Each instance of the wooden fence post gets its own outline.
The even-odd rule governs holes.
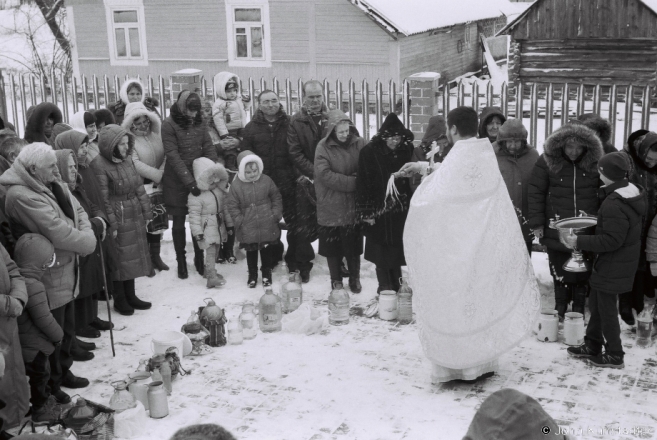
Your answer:
[[[7,106],[6,99],[7,97],[5,91],[5,83],[3,74],[0,68],[0,116],[5,123],[8,122]]]

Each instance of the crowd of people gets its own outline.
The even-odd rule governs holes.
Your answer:
[[[170,269],[160,256],[162,234],[171,224],[178,279],[188,279],[186,227],[191,229],[194,269],[206,278],[208,289],[234,283],[218,273],[216,263],[236,264],[235,244],[246,252],[247,286],[272,285],[272,269],[282,261],[306,283],[310,280],[315,255],[312,243],[319,238],[318,252],[327,259],[331,282],[326,291],[345,279],[353,295],[361,292],[360,255],[375,265],[379,291],[399,289],[402,266],[406,265],[403,236],[411,199],[423,179],[400,171],[413,162],[441,163],[448,158],[460,125],[442,116],[432,117],[423,140],[415,147],[413,134],[391,111],[372,140],[363,140],[350,117],[338,109],[328,110],[320,81],[304,83],[302,108],[288,116],[274,91],[264,90],[254,100],[240,93],[238,76],[223,71],[214,78],[214,101],[193,91],[182,91],[162,121],[156,100],[145,96],[143,84],[133,78],[122,85],[117,102],[106,109],[78,112],[65,124],[61,110],[48,101],[28,109],[24,140],[6,122],[0,131],[0,276],[4,286],[0,294],[0,346],[7,369],[0,383],[0,399],[8,403],[0,412],[6,428],[16,425],[30,410],[32,421],[48,421],[56,417],[55,408],[71,399],[62,387],[72,389],[88,387],[89,381],[72,373],[72,363],[92,360],[95,344],[81,339],[98,337],[112,325],[98,317],[98,303],[113,298],[114,311],[126,316],[152,307],[137,296],[134,279]],[[609,123],[597,115],[582,115],[559,129],[546,140],[543,155],[527,142],[528,133],[521,120],[507,119],[498,107],[486,107],[478,117],[478,138],[490,140],[530,255],[536,237],[548,250],[557,311],[562,319],[572,300],[572,310],[583,313],[587,296],[591,315],[585,346],[569,350],[575,356],[591,357],[599,366],[623,366],[617,313],[630,325],[643,307],[644,296],[653,297],[657,270],[657,225],[651,226],[657,207],[657,134],[643,129],[632,134],[622,152],[614,152]],[[561,240],[549,221],[583,214],[599,216],[597,235]],[[596,254],[592,272],[572,273],[562,269],[573,247]],[[255,104],[254,116],[247,122],[246,111]],[[388,197],[392,175],[396,197]],[[286,230],[287,251],[280,239]],[[460,110],[451,119],[473,110]],[[602,185],[606,198],[598,197]]]

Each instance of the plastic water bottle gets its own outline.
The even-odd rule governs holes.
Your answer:
[[[253,339],[257,336],[257,330],[255,326],[255,322],[256,318],[255,308],[254,304],[250,302],[246,302],[242,307],[242,311],[239,317],[240,322],[242,326],[243,335],[244,339],[248,340]]]
[[[636,346],[643,348],[649,348],[651,345],[651,338],[653,326],[653,320],[650,311],[645,308],[637,317],[637,333]]]
[[[332,325],[344,325],[349,323],[350,298],[348,293],[344,290],[342,282],[336,281],[333,284],[333,289],[330,294],[328,299],[329,315],[329,323]]]
[[[259,323],[261,331],[266,332],[277,332],[282,330],[282,303],[279,296],[275,295],[272,288],[268,287],[259,302]]]
[[[281,288],[281,294],[285,313],[291,312],[297,309],[301,304],[303,300],[302,286],[301,282],[300,273],[297,271],[289,274],[288,282],[284,283]]]
[[[401,280],[402,284],[398,292],[398,315],[397,319],[400,324],[409,324],[412,320],[412,297],[413,293],[411,287],[408,285],[407,278],[402,277]]]
[[[244,338],[243,333],[243,328],[241,323],[239,319],[234,319],[229,321],[227,325],[227,338],[228,344],[233,345],[238,345],[242,343]]]

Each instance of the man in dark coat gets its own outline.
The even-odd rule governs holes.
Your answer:
[[[70,369],[73,362],[71,354],[75,334],[74,299],[79,291],[79,274],[78,257],[92,253],[96,246],[96,240],[86,213],[69,191],[58,182],[57,160],[53,149],[44,143],[34,143],[23,148],[12,167],[0,177],[0,184],[7,185],[6,214],[16,238],[28,232],[38,233],[46,237],[55,246],[57,258],[54,266],[47,269],[42,281],[46,288],[50,307],[53,315],[64,331],[65,335],[63,342],[50,357],[51,374],[50,385],[53,394],[59,403],[69,403],[71,398],[59,387],[80,388],[88,386],[89,380],[74,376]]]
[[[595,235],[570,235],[563,239],[568,247],[596,253],[590,283],[589,307],[591,314],[586,331],[585,343],[578,347],[569,347],[568,352],[572,356],[588,358],[591,364],[599,367],[624,368],[616,295],[628,291],[632,286],[639,261],[641,241],[642,218],[646,210],[645,193],[626,179],[631,165],[624,154],[616,152],[603,156],[598,163],[600,177],[604,184],[602,188],[603,201],[598,212],[598,219]],[[604,355],[601,351],[604,344],[606,349]]]
[[[262,159],[264,167],[263,173],[272,179],[280,191],[283,201],[283,218],[287,225],[295,225],[296,197],[295,172],[290,157],[287,143],[290,120],[279,101],[278,97],[273,91],[265,90],[257,98],[258,108],[253,118],[244,128],[241,147],[242,151],[249,150]],[[292,270],[297,266],[296,250],[289,248],[284,260]],[[294,230],[288,229],[287,240],[295,244]]]
[[[216,162],[217,154],[201,114],[201,100],[197,94],[185,90],[179,94],[177,102],[171,106],[170,115],[163,121],[161,129],[162,141],[166,156],[166,161],[162,181],[164,201],[168,214],[173,217],[172,235],[178,264],[178,277],[185,280],[188,276],[186,261],[186,250],[185,217],[187,213],[187,203],[189,192],[196,196],[200,195],[193,173],[192,165],[194,160],[200,157],[206,157]],[[198,273],[202,275],[204,271],[204,253],[193,238],[195,255],[194,262]]]
[[[375,264],[378,283],[377,293],[386,290],[398,290],[400,286],[401,267],[406,265],[403,243],[403,233],[412,193],[408,177],[395,178],[395,184],[399,197],[395,199],[387,194],[388,183],[391,175],[399,171],[402,166],[412,160],[414,134],[404,126],[395,113],[391,113],[386,118],[379,131],[361,151],[359,157],[356,184],[356,209],[358,217],[368,224],[365,228],[366,243],[365,250],[365,259]]]
[[[317,239],[317,226],[316,197],[313,183],[314,177],[314,158],[317,145],[324,136],[328,119],[328,111],[324,102],[322,84],[318,81],[312,80],[305,83],[303,87],[304,99],[304,106],[291,118],[287,138],[289,153],[293,163],[297,177],[296,194],[296,217],[294,222],[292,234],[288,233],[288,250],[289,260],[287,260],[289,271],[300,270],[302,281],[308,282],[313,260],[315,256],[311,243]]]
[[[571,257],[571,251],[560,242],[558,230],[550,228],[550,220],[563,219],[578,216],[584,212],[589,215],[596,215],[599,205],[598,192],[600,184],[597,163],[603,152],[600,140],[593,131],[582,125],[568,124],[556,131],[545,141],[544,151],[535,164],[529,184],[528,196],[529,206],[529,226],[534,234],[547,249],[551,272],[554,282],[556,308],[562,320],[572,298],[574,312],[584,313],[590,272],[576,273],[565,271],[562,265]]]
[[[638,314],[644,309],[644,296],[654,298],[657,285],[657,277],[653,276],[646,258],[647,239],[650,227],[657,210],[657,133],[642,130],[638,130],[631,134],[622,152],[630,160],[631,168],[629,175],[629,182],[645,189],[647,206],[643,222],[640,259],[638,268],[632,288],[619,296],[619,306],[621,318],[629,325],[634,325],[635,321],[632,309]]]
[[[499,130],[497,141],[493,145],[500,170],[519,220],[523,236],[529,252],[531,254],[533,235],[529,226],[529,212],[528,193],[529,183],[534,166],[539,156],[535,148],[527,143],[527,137],[528,133],[521,120],[515,119],[508,119]]]
[[[496,141],[499,132],[499,128],[506,122],[506,118],[500,108],[491,106],[492,107],[485,107],[482,111],[479,117],[480,122],[478,132],[479,138],[488,138],[492,144]]]
[[[63,122],[61,110],[55,104],[48,102],[43,102],[35,106],[27,121],[24,139],[30,143],[39,142],[43,142],[52,146],[54,142],[52,135],[53,125]]]

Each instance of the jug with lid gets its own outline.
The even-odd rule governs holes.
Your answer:
[[[289,274],[289,280],[281,286],[281,295],[283,303],[283,308],[285,313],[291,312],[297,309],[303,301],[302,286],[300,271],[296,271]]]
[[[384,290],[380,292],[379,299],[379,315],[380,319],[389,321],[397,319],[398,311],[398,302],[397,293],[393,290]]]
[[[583,315],[581,313],[573,312],[567,312],[565,316],[563,328],[564,341],[565,345],[578,346],[584,343],[584,338],[585,332]]]
[[[332,325],[344,325],[349,323],[350,298],[348,293],[344,290],[342,282],[336,280],[333,284],[333,289],[330,294],[328,299],[329,313],[329,323]]]
[[[282,305],[280,297],[273,293],[273,288],[268,287],[259,302],[259,322],[261,331],[266,332],[276,332],[282,330]]]
[[[248,301],[243,304],[241,314],[239,315],[239,319],[242,326],[244,339],[250,340],[255,338],[257,334],[257,330],[255,324],[256,316],[256,312],[255,307],[253,303]]]
[[[227,323],[227,340],[230,345],[238,345],[242,343],[244,338],[242,325],[239,319],[233,319]]]
[[[216,305],[214,301],[210,298],[206,298],[207,304],[203,309],[200,315],[200,322],[210,333],[209,340],[206,342],[213,347],[218,347],[226,344],[226,337],[224,324],[227,323],[223,309]]]
[[[168,401],[167,394],[163,386],[163,381],[156,381],[149,384],[148,396],[149,402],[149,414],[151,418],[163,418],[169,414]]]
[[[137,371],[139,372],[134,372],[129,375],[130,381],[128,386],[128,390],[132,393],[136,400],[140,401],[144,406],[145,409],[148,410],[148,399],[147,395],[148,389],[148,384],[146,383],[151,377],[151,373],[144,371]]]
[[[405,277],[400,277],[401,285],[398,292],[398,314],[397,319],[400,324],[408,324],[413,320],[412,313],[412,297],[413,293],[411,288],[408,284],[408,279]]]

